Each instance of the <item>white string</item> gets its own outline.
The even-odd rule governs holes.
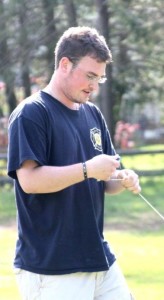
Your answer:
[[[154,213],[155,211],[157,215],[158,213],[158,215],[164,222],[164,216],[150,203],[140,192],[138,195],[154,210]],[[125,179],[121,179],[115,178],[117,179],[112,178],[109,180],[114,181],[121,181]]]
[[[141,197],[140,198],[144,200],[152,209],[153,211],[154,209],[154,213],[155,211],[157,215],[164,221],[164,216],[150,203],[141,193],[137,194]],[[109,180],[116,181],[120,181],[125,179],[116,179],[112,178]],[[118,158],[119,162],[121,159],[121,158],[119,155]],[[116,151],[115,154],[116,155],[117,155]]]
[[[138,195],[152,208],[158,215],[159,217],[160,215],[160,217],[164,222],[164,216],[150,203],[143,195],[139,193]]]

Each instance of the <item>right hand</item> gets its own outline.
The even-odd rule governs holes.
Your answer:
[[[86,162],[88,178],[94,178],[98,180],[102,180],[104,181],[108,180],[120,165],[119,161],[117,161],[117,159],[118,155],[112,156],[102,154],[97,156],[96,156]]]

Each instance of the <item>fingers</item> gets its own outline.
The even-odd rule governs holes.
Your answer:
[[[133,171],[131,170],[121,170],[118,174],[118,178],[122,179],[121,184],[122,182],[122,186],[132,192],[132,193],[137,194],[141,192],[141,187],[140,187],[138,175]]]
[[[111,176],[116,170],[120,165],[119,161],[117,160],[118,156],[111,156],[102,154],[95,157],[88,161],[87,160],[87,165],[89,177],[92,177],[99,180],[103,180],[105,181],[111,177]]]
[[[134,182],[132,186],[129,186],[125,188],[127,189],[132,192],[132,193],[137,194],[141,192],[141,188],[138,182]]]

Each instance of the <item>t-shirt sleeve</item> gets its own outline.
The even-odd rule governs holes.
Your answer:
[[[43,124],[39,125],[34,118],[34,120],[28,118],[21,115],[15,119],[9,127],[9,135],[8,158],[8,175],[14,179],[17,178],[16,174],[16,170],[19,169],[22,163],[27,160],[32,160],[36,161],[40,165],[47,164],[46,153],[46,144],[47,146],[46,137],[46,132],[42,125]]]

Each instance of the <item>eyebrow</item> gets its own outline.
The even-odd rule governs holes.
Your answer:
[[[87,73],[96,77],[99,77],[97,74],[91,71],[87,71],[89,72]],[[100,78],[105,78],[106,76],[107,75],[104,75],[100,76]]]

